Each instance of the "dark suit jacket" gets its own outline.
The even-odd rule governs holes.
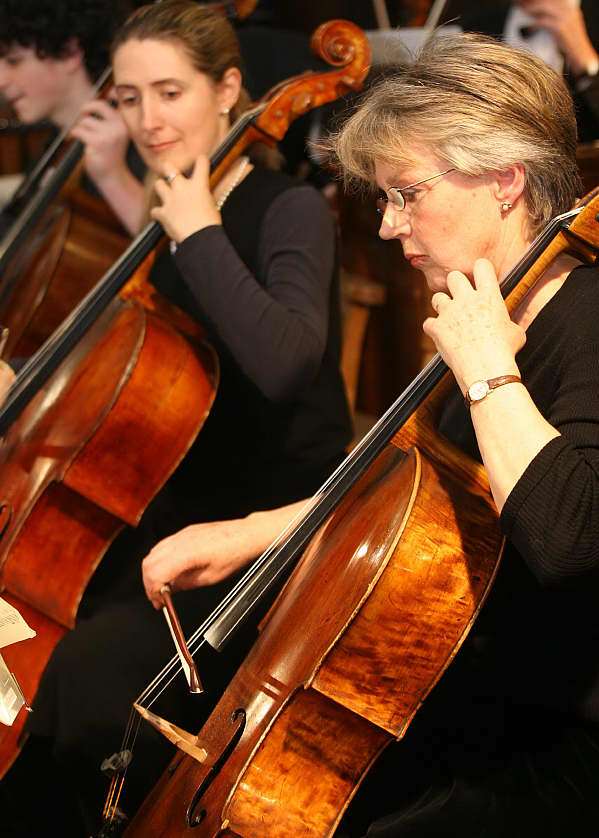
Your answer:
[[[599,139],[599,74],[591,85],[583,92],[578,92],[575,86],[574,79],[566,75],[575,102],[580,142],[584,142]],[[505,0],[495,0],[493,2],[464,13],[461,17],[459,23],[465,31],[481,32],[498,38],[502,38],[506,17],[511,4]],[[599,51],[599,2],[595,0],[582,0],[582,8],[590,38],[595,47]]]

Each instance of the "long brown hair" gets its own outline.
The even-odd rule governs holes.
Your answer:
[[[130,16],[114,38],[111,49],[112,58],[118,48],[131,39],[140,40],[176,41],[183,47],[195,69],[211,78],[215,83],[219,83],[228,69],[236,68],[241,71],[242,61],[239,43],[232,27],[221,12],[188,0],[162,0],[164,1],[140,7]],[[231,111],[231,119],[235,120],[249,107],[251,99],[243,87],[239,99]]]

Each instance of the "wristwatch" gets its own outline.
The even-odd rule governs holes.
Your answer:
[[[468,407],[477,402],[481,401],[493,390],[503,385],[510,383],[521,383],[522,380],[520,376],[509,374],[486,380],[480,380],[476,381],[468,387],[464,397],[465,402]]]

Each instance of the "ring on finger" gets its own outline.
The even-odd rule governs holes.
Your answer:
[[[175,179],[175,178],[180,175],[180,172],[175,172],[165,175],[164,178],[165,182],[170,186]]]

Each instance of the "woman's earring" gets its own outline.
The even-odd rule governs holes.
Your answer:
[[[230,111],[230,108],[226,108],[220,111],[220,115],[228,115]]]
[[[506,213],[509,211],[508,210],[512,208],[512,203],[508,202],[509,201],[505,201],[501,203],[500,208],[502,213]]]

